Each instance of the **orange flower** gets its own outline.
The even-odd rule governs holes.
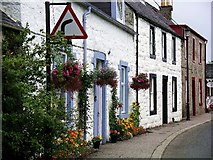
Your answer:
[[[74,140],[72,139],[69,140],[71,141],[69,142],[74,143]]]

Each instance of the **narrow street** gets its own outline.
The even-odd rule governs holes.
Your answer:
[[[211,152],[212,154],[211,145],[211,131],[212,123],[210,122],[208,122],[193,128],[181,134],[174,139],[167,147],[163,154],[162,158],[211,158]]]
[[[204,114],[199,116],[191,117],[190,121],[184,120],[176,123],[172,123],[164,125],[160,127],[152,128],[149,133],[140,135],[128,140],[124,141],[120,141],[116,143],[108,143],[104,145],[101,145],[99,150],[92,154],[87,156],[87,158],[149,158],[161,158],[164,150],[166,149],[167,145],[164,145],[164,142],[168,142],[168,138],[172,136],[177,137],[180,135],[185,135],[184,133],[188,133],[188,131],[184,132],[180,132],[186,129],[192,127],[189,131],[190,136],[186,134],[187,139],[187,143],[192,142],[189,137],[194,137],[195,141],[192,145],[196,145],[201,147],[207,149],[206,156],[201,156],[207,158],[212,156],[208,153],[211,153],[211,130],[210,126],[211,122],[211,114]],[[204,124],[199,127],[193,127],[200,124]],[[181,144],[179,144],[180,148],[185,146]],[[204,141],[205,138],[204,144],[199,141]],[[159,147],[161,148],[159,153],[158,151]],[[164,157],[168,157],[165,154]],[[173,150],[176,152],[177,149]],[[198,136],[193,136],[193,134]],[[179,142],[182,143],[184,142]],[[196,157],[198,156],[193,156]]]

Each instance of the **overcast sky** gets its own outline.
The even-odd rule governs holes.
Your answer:
[[[172,16],[175,21],[179,24],[185,24],[189,26],[197,32],[208,40],[207,47],[207,55],[206,60],[207,62],[213,60],[213,53],[211,50],[211,44],[212,46],[211,37],[211,8],[213,8],[213,5],[211,7],[211,2],[213,3],[212,0],[170,0],[171,2],[173,1],[173,9]],[[156,1],[159,5],[161,4],[161,0],[148,0],[146,1],[154,5],[155,5],[154,1]]]

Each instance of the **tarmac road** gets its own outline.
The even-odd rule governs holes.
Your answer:
[[[193,128],[177,136],[167,147],[164,152],[162,156],[162,158],[207,158],[211,159],[212,153],[211,146],[212,142],[211,135],[211,127],[213,126],[211,122],[212,121],[208,122]]]

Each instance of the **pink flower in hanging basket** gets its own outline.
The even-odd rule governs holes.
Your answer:
[[[53,75],[57,75],[58,74],[58,70],[54,69],[52,72]]]
[[[63,64],[61,65],[63,66],[58,66],[56,70],[55,68],[52,72],[52,79],[53,87],[57,88],[58,90],[59,88],[62,89],[67,90],[72,92],[80,90],[82,86],[81,77],[81,68],[79,67],[77,62],[74,62],[70,60]]]
[[[145,89],[145,90],[149,88],[150,87],[149,80],[147,78],[147,72],[146,74],[142,73],[141,73],[137,76],[132,78],[132,83],[130,85],[131,88],[135,90]]]

